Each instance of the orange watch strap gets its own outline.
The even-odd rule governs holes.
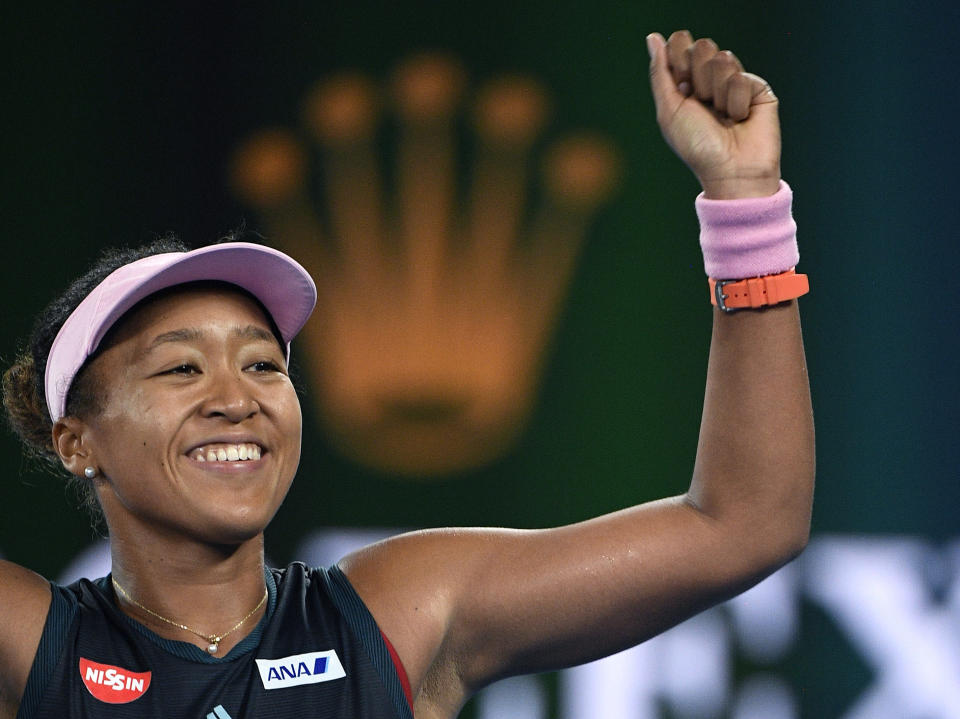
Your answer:
[[[792,269],[779,274],[741,280],[717,280],[709,277],[711,303],[726,312],[749,308],[753,309],[776,304],[790,300],[806,294],[810,289],[807,275],[797,273]]]

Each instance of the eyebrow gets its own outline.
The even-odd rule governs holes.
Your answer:
[[[171,343],[200,343],[204,337],[204,332],[196,328],[184,328],[163,333],[155,337],[140,355],[145,356],[164,344]],[[253,325],[242,327],[238,326],[233,328],[230,334],[236,338],[273,343],[280,340],[270,332],[260,327]]]

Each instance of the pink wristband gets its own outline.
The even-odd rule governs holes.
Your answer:
[[[708,277],[719,279],[742,279],[781,273],[795,267],[799,260],[795,223],[792,217],[792,192],[788,184],[781,180],[778,192],[768,197],[721,200],[706,199],[702,192],[695,200],[696,209],[700,224],[700,242],[704,258],[704,266]]]

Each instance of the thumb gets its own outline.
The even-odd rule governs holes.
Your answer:
[[[652,92],[658,119],[668,117],[673,114],[676,107],[684,100],[684,96],[677,87],[670,71],[666,48],[666,41],[660,33],[650,33],[646,38],[650,59],[649,73]]]

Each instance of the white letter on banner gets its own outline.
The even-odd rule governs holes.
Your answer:
[[[848,710],[842,719],[955,719],[960,716],[960,627],[947,606],[933,602],[927,582],[932,569],[941,565],[942,557],[920,540],[907,538],[821,537],[811,543],[801,559],[807,594],[825,608],[876,672],[876,679]]]

